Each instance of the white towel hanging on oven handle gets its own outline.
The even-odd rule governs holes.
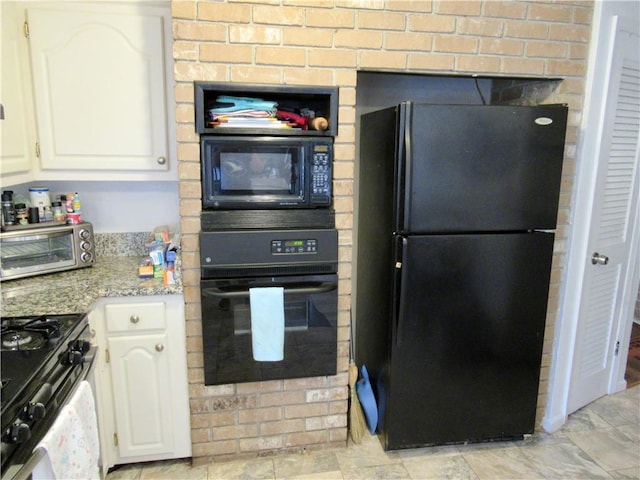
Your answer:
[[[259,287],[249,289],[250,297],[251,325],[253,358],[257,361],[282,361],[284,357],[284,332],[285,328],[284,309],[284,287]]]
[[[46,453],[34,469],[32,475],[33,480],[55,479],[64,480],[80,479],[95,480],[99,479],[99,446],[97,421],[94,398],[90,385],[87,381],[82,381],[68,404],[62,408],[53,425],[36,448]]]

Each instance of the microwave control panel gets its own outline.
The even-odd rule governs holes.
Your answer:
[[[327,145],[316,145],[312,156],[311,169],[311,192],[312,196],[330,197],[331,193],[331,164],[329,148]]]
[[[271,240],[271,254],[289,254],[312,253],[317,253],[317,240],[313,239],[292,239],[288,240]]]

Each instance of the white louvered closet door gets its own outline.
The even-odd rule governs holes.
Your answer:
[[[632,233],[640,211],[639,190],[640,87],[640,54],[637,46],[640,42],[637,31],[633,32],[618,23],[611,59],[610,75],[598,154],[599,163],[590,234],[577,330],[567,414],[608,393],[617,347],[620,355],[626,356],[628,346],[621,344],[617,334],[621,322],[626,322],[628,312],[624,302],[625,288],[633,271],[629,262],[633,240]]]

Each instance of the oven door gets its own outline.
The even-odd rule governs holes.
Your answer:
[[[337,335],[337,274],[214,280],[202,279],[201,284],[204,364],[206,385],[212,385],[331,375],[336,375]],[[275,362],[261,362],[253,359],[249,289],[256,287],[283,287],[285,327],[284,342],[284,360]]]

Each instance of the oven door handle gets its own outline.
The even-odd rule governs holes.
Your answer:
[[[337,282],[323,282],[318,285],[310,287],[284,288],[284,294],[319,294],[329,292],[337,288]],[[249,289],[245,288],[238,290],[224,290],[217,287],[207,287],[202,289],[202,294],[206,296],[225,298],[232,298],[249,297]]]

